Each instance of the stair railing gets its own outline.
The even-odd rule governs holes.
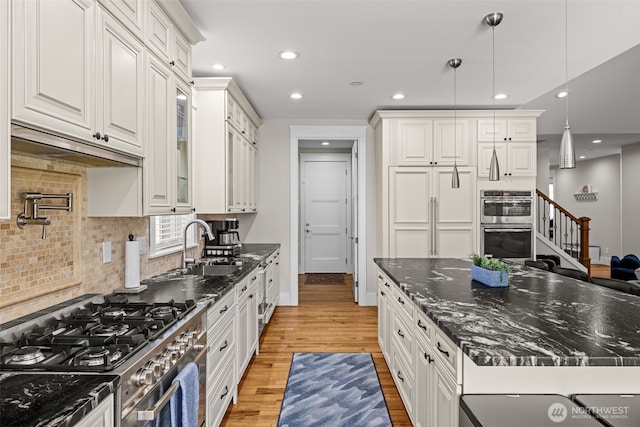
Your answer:
[[[537,211],[536,215],[537,231],[587,268],[587,271],[590,277],[589,236],[589,229],[590,218],[586,217],[576,217],[546,195],[537,189],[536,191],[537,197]]]

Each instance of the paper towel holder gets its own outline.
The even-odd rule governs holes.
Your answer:
[[[136,294],[142,292],[147,289],[147,285],[141,285],[134,287],[126,287],[125,283],[125,287],[114,290],[114,293],[119,294]],[[129,233],[128,238],[128,242],[134,242],[134,235]],[[139,249],[136,253],[139,257]],[[126,266],[125,264],[125,277],[126,275]],[[126,258],[125,263],[126,265]]]

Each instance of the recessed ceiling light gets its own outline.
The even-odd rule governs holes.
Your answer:
[[[579,159],[584,159],[587,157],[585,155],[581,155],[580,157],[579,155]]]
[[[290,96],[291,99],[300,99],[304,96],[300,93],[296,92],[294,94],[293,92]]]
[[[351,81],[349,84],[352,86],[359,86],[363,85],[363,82],[361,81]]]
[[[392,96],[391,98],[395,100],[400,100],[405,98],[405,95],[401,93],[397,93],[393,95]]]
[[[568,94],[568,92],[564,90],[563,90],[559,92],[555,95],[556,97],[557,98],[563,98],[567,96]]]
[[[285,51],[278,52],[281,59],[289,60],[296,59],[300,56],[300,54],[296,52],[287,50]]]
[[[505,99],[509,96],[508,95],[503,93],[499,93],[494,96],[494,99],[499,100]]]
[[[598,144],[602,142],[602,140],[598,139],[596,139],[591,142],[594,144]]]
[[[327,141],[323,141],[321,144],[321,145],[326,146],[330,145],[331,144]]]
[[[225,66],[222,64],[215,64],[211,67],[216,70],[221,70],[225,69]]]

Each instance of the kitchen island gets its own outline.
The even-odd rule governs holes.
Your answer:
[[[508,288],[490,288],[471,280],[471,259],[374,259],[379,269],[379,341],[406,407],[415,424],[422,423],[422,417],[436,417],[436,422],[427,425],[457,425],[457,401],[460,394],[517,393],[555,393],[567,396],[578,393],[640,393],[640,297],[623,293],[589,283],[512,263]],[[429,403],[430,410],[421,412],[418,400]]]

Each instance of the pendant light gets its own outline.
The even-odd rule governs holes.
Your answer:
[[[560,147],[559,168],[562,169],[570,169],[576,167],[575,150],[569,124],[569,109],[568,66],[568,1],[565,0],[565,90],[567,94],[565,97],[566,99],[566,121]]]
[[[453,68],[454,82],[454,166],[452,174],[451,188],[460,188],[458,169],[457,168],[457,99],[456,95],[457,91],[456,78],[456,70],[461,64],[462,60],[459,58],[453,58],[448,61],[448,65]]]
[[[495,109],[495,28],[502,20],[503,14],[499,12],[495,12],[487,15],[483,18],[486,24],[492,27],[492,92],[493,118],[493,150],[490,164],[489,175],[489,181],[498,181],[500,178],[499,164],[495,147],[495,140],[496,130],[495,125],[496,121],[495,116],[496,116]]]

